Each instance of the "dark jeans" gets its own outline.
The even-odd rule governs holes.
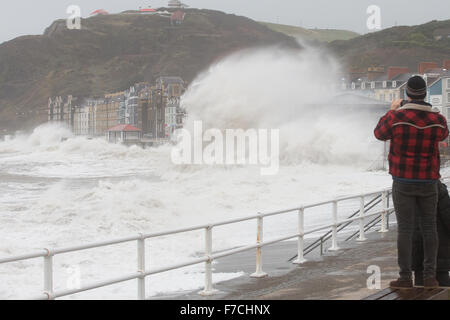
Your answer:
[[[436,274],[436,266],[438,243],[438,239],[436,223],[437,214],[438,188],[437,182],[427,183],[405,183],[394,180],[392,192],[393,200],[397,219],[398,231],[397,246],[398,244],[398,262],[400,269],[400,278],[409,280],[412,276],[412,253],[413,237],[415,226],[415,218],[419,219],[418,224],[422,232],[423,238],[424,260],[424,278],[435,278]],[[420,210],[416,215],[415,210]]]

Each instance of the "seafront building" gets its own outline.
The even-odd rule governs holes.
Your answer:
[[[157,79],[153,85],[147,82],[136,83],[125,91],[105,94],[103,98],[78,100],[71,96],[64,98],[59,96],[49,98],[48,109],[48,121],[61,123],[70,128],[76,135],[97,136],[108,137],[115,141],[125,141],[122,135],[111,129],[116,128],[120,125],[128,125],[139,130],[139,139],[171,139],[175,130],[182,127],[186,113],[181,107],[181,97],[185,90],[186,84],[182,78],[165,76]],[[130,138],[134,134],[129,134]]]
[[[69,127],[73,128],[75,111],[76,108],[74,103],[76,99],[70,95],[63,99],[60,95],[49,99],[48,104],[48,122],[57,122],[62,123]]]
[[[384,68],[370,68],[366,71],[362,70],[350,70],[349,74],[341,78],[340,89],[345,92],[353,92],[382,102],[389,103],[397,99],[406,99],[406,84],[409,78],[414,75],[420,75],[426,80],[428,88],[428,92],[426,100],[439,110],[448,119],[450,119],[450,72],[448,68],[450,67],[450,60],[444,60],[441,67],[436,62],[422,62],[418,64],[417,72],[412,72],[409,68],[401,67],[389,67],[385,72]]]

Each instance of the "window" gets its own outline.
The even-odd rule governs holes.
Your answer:
[[[448,78],[447,81],[447,89],[450,89],[450,78]]]

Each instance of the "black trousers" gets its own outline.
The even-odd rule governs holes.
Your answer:
[[[438,186],[437,181],[432,183],[405,183],[394,180],[392,192],[398,227],[398,236],[397,240],[398,252],[398,262],[400,269],[400,278],[409,280],[412,276],[412,255],[413,237],[415,226],[415,219],[419,219],[418,224],[422,232],[423,237],[424,267],[424,278],[435,278],[436,274],[436,265],[438,245],[438,239],[436,221],[437,216]]]

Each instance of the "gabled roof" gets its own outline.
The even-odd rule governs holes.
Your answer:
[[[177,11],[172,14],[170,19],[173,20],[179,21],[183,21],[185,17],[186,14],[184,12],[180,11]]]
[[[118,125],[109,129],[108,131],[111,132],[138,132],[142,131],[142,130],[133,126],[129,124],[122,124]]]
[[[412,78],[412,74],[410,73],[402,73],[404,74],[399,74],[391,79],[391,80],[396,81],[408,81],[411,76]]]
[[[94,11],[89,15],[108,15],[109,13],[103,9],[99,9]]]

